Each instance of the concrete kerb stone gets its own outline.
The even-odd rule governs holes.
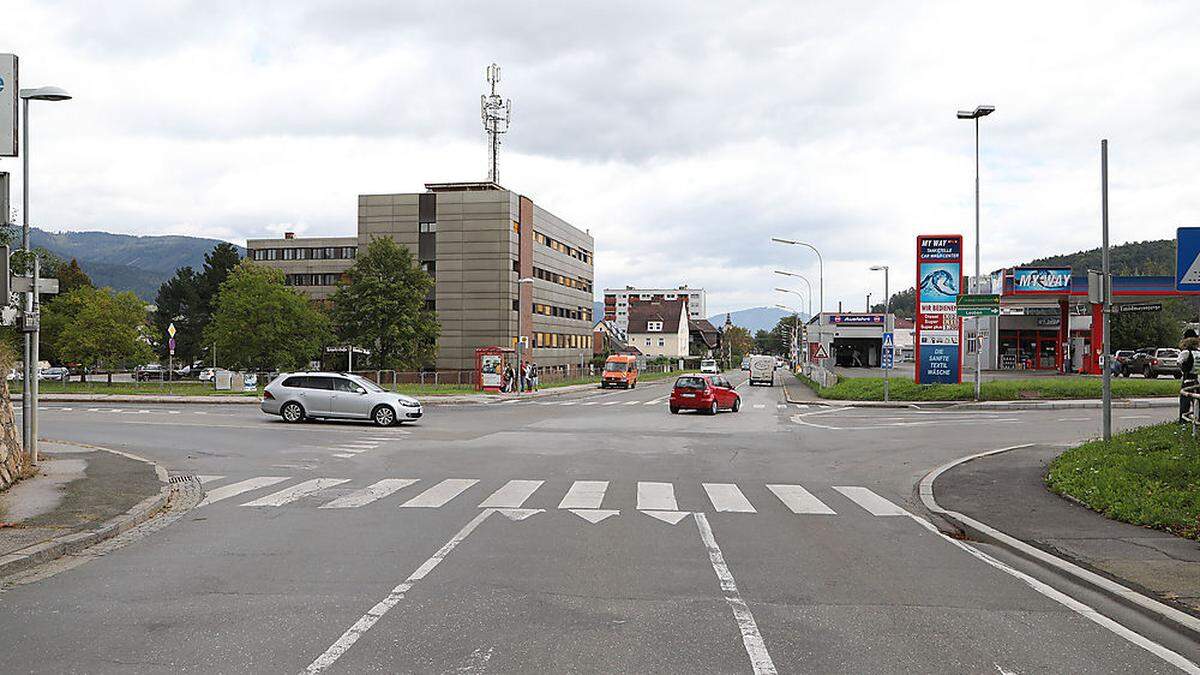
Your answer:
[[[1108,577],[1092,571],[1066,558],[1054,555],[961,513],[943,507],[937,503],[933,487],[937,478],[947,471],[962,464],[985,457],[1031,447],[1037,444],[1027,443],[978,453],[960,458],[939,466],[925,475],[915,487],[919,502],[934,522],[948,523],[951,527],[948,533],[954,536],[964,533],[976,539],[998,545],[1026,559],[1089,585],[1119,602],[1156,620],[1200,634],[1200,618],[1134,590]]]
[[[153,461],[125,452],[88,444],[40,439],[44,442],[50,442],[112,453],[152,465],[158,478],[162,484],[158,493],[142,500],[123,514],[102,523],[94,529],[71,533],[29,546],[0,557],[0,579],[60,557],[77,553],[100,542],[117,536],[151,518],[167,504],[171,490],[166,469]]]
[[[786,401],[790,404],[818,405],[832,407],[896,409],[943,409],[997,411],[1032,410],[1100,409],[1103,405],[1102,401],[1094,400],[1015,401],[988,401],[982,402],[966,401],[860,401],[827,399],[819,400],[806,400],[794,399],[785,385],[784,389]],[[1113,408],[1128,409],[1173,408],[1178,405],[1177,398],[1163,398],[1149,399],[1119,399],[1113,401]]]

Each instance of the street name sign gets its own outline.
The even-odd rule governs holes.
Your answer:
[[[1200,227],[1177,227],[1176,252],[1176,291],[1200,291]]]
[[[18,109],[19,95],[18,72],[18,58],[12,54],[0,54],[0,157],[16,157],[18,153]],[[0,215],[0,220],[7,222],[8,212]]]
[[[1118,313],[1131,313],[1154,312],[1161,311],[1163,307],[1161,303],[1129,303],[1125,304],[1113,305],[1112,309]]]
[[[1000,296],[989,294],[962,294],[957,297],[957,316],[962,317],[994,316],[998,316],[1000,312]]]

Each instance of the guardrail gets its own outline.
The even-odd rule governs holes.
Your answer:
[[[1180,392],[1181,396],[1186,397],[1190,400],[1190,406],[1189,411],[1183,414],[1183,418],[1191,424],[1191,432],[1194,439],[1197,435],[1197,426],[1200,421],[1200,388],[1200,382],[1187,385],[1181,386]]]

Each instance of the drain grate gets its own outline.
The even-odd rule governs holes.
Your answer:
[[[195,475],[189,474],[181,474],[177,475],[169,476],[169,483],[172,484],[188,482],[199,482]]]

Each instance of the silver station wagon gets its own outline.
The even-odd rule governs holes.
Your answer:
[[[285,422],[295,423],[311,418],[346,419],[369,419],[381,427],[421,419],[423,412],[420,402],[415,398],[387,391],[369,380],[352,374],[321,372],[280,374],[264,390],[261,408],[264,413],[281,416]]]

